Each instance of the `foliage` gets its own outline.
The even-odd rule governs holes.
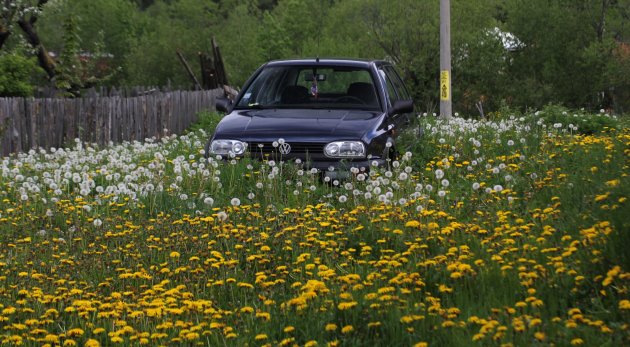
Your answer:
[[[41,72],[34,58],[30,58],[17,53],[13,53],[9,54],[0,54],[0,97],[21,96],[23,97],[32,96],[34,89],[32,81],[34,71],[39,71]]]
[[[9,5],[0,16],[0,35],[6,42],[3,49],[14,50],[20,38],[16,21],[25,15],[36,13],[39,19],[36,24],[45,47],[54,52],[61,52],[64,46],[63,25],[65,18],[75,17],[81,52],[92,52],[95,40],[102,40],[104,53],[111,54],[111,71],[121,71],[97,83],[135,85],[142,84],[188,88],[193,84],[175,54],[179,49],[197,74],[198,52],[209,52],[211,37],[216,37],[221,49],[231,85],[240,86],[255,69],[269,59],[300,57],[348,57],[390,60],[396,64],[410,88],[418,109],[432,114],[438,107],[439,57],[439,7],[437,1],[402,0],[394,2],[371,0],[219,0],[108,0],[93,2],[74,0],[49,1],[40,8],[34,0],[8,1]],[[630,0],[608,1],[522,0],[451,0],[452,72],[454,111],[468,115],[478,114],[477,106],[482,106],[485,113],[496,113],[503,104],[520,111],[539,109],[550,103],[560,103],[572,108],[601,109],[620,114],[630,109],[630,88],[628,22],[630,18]],[[517,45],[506,43],[506,36],[514,39]]]
[[[107,65],[106,71],[98,71],[105,66],[98,68],[94,67],[89,74],[99,76],[99,83],[110,85],[117,85],[125,75],[116,73],[124,64],[136,40],[137,36],[141,35],[139,15],[135,7],[127,0],[113,0],[90,2],[78,0],[65,0],[63,1],[56,1],[46,7],[38,24],[41,29],[42,38],[50,50],[56,52],[63,52],[67,35],[63,27],[68,18],[73,18],[76,29],[74,33],[77,37],[78,44],[77,53],[88,54],[98,61],[101,55],[101,65]],[[85,72],[75,71],[76,75],[86,75]]]
[[[630,267],[628,209],[630,185],[626,167],[630,128],[609,129],[590,135],[572,133],[566,124],[553,128],[531,121],[536,115],[525,114],[493,121],[420,117],[415,125],[425,131],[423,137],[408,136],[407,152],[386,167],[371,167],[369,172],[356,172],[344,181],[322,182],[320,175],[292,162],[204,159],[203,147],[218,115],[203,115],[202,120],[209,127],[182,135],[99,148],[77,141],[72,148],[35,150],[1,160],[0,168],[0,266],[0,321],[4,322],[0,344],[33,345],[316,345],[381,346],[420,345],[458,346],[471,345],[628,345]],[[545,112],[562,115],[562,107],[548,106]],[[596,115],[576,111],[577,119]]]

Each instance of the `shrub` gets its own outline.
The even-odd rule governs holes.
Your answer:
[[[34,58],[29,58],[15,53],[10,54],[0,55],[0,96],[20,96],[24,97],[33,95],[34,86],[30,83],[33,76],[33,71],[37,71],[40,69]]]

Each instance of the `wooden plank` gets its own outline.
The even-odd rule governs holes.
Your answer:
[[[40,146],[45,148],[54,147],[74,146],[74,141],[77,137],[86,142],[104,145],[126,141],[141,141],[153,137],[160,138],[166,134],[164,128],[169,134],[180,134],[198,119],[199,112],[213,109],[216,102],[216,97],[223,94],[222,89],[190,91],[177,91],[161,92],[151,88],[151,93],[142,94],[138,88],[135,92],[143,95],[133,97],[105,96],[106,92],[102,87],[100,95],[92,92],[91,97],[68,99],[0,98],[0,129],[4,129],[0,134],[0,154],[5,155],[16,152],[28,150]],[[121,93],[113,89],[112,93]]]

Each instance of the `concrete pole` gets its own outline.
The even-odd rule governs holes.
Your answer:
[[[451,77],[451,56],[450,33],[450,0],[440,0],[440,116],[447,118],[452,117],[452,100]]]

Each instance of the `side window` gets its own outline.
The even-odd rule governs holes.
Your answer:
[[[389,104],[392,105],[395,101],[399,100],[398,94],[396,93],[396,89],[394,85],[388,75],[384,70],[379,70],[381,77],[385,83],[387,89],[388,99]]]
[[[397,72],[396,72],[392,66],[386,66],[385,71],[389,81],[393,84],[393,86],[396,91],[398,96],[398,100],[410,100],[411,97]]]

